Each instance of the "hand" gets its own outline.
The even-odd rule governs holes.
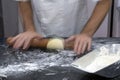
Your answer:
[[[80,34],[78,35],[74,35],[64,41],[67,41],[65,42],[74,41],[74,51],[79,55],[84,53],[86,49],[88,52],[91,48],[92,38],[89,36],[85,34]]]
[[[13,40],[10,40],[10,44],[14,47],[13,48],[17,49],[21,48],[24,49],[28,49],[30,46],[30,42],[31,44],[32,39],[40,39],[43,37],[37,33],[33,31],[27,31],[22,33],[21,33],[16,36],[11,39]]]

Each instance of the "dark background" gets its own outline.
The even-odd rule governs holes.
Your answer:
[[[3,22],[2,11],[2,7],[1,0],[0,1],[0,37],[3,37],[4,36],[3,32],[4,34],[3,30],[4,32],[3,27]]]

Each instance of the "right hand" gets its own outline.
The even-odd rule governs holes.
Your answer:
[[[9,44],[13,46],[13,48],[18,49],[23,48],[21,49],[25,49],[24,50],[29,48],[30,46],[31,41],[34,39],[42,39],[42,36],[37,33],[34,31],[28,31],[21,33],[11,39],[9,43],[11,43]]]
[[[74,43],[74,52],[75,52],[79,55],[85,53],[85,51],[90,51],[91,49],[92,39],[93,38],[85,33],[81,33],[81,34],[71,36],[71,37],[65,40],[66,43],[69,42],[73,41]]]

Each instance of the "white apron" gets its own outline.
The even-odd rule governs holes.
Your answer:
[[[75,34],[79,34],[81,30],[82,30],[86,23],[89,17],[88,11],[90,13],[87,9],[88,9],[87,6],[88,0],[14,0],[17,1],[31,1],[31,2],[33,9],[34,16],[34,20],[36,31],[44,36],[53,36],[64,37],[68,37]],[[100,0],[91,0],[91,2],[95,2],[95,3]]]
[[[87,3],[86,1],[88,0],[31,0],[31,1],[33,8],[34,16],[34,20],[37,32],[45,36],[53,36],[64,37],[68,37],[75,34],[79,34],[80,32],[83,28],[88,19],[87,14],[88,16],[87,11]]]

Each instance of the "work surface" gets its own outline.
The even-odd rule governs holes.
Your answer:
[[[13,48],[7,46],[4,41],[6,40],[4,39],[0,39],[0,72],[1,78],[0,80],[120,80],[120,77],[112,78],[114,79],[109,79],[92,74],[89,74],[85,72],[78,70],[70,66],[70,65],[77,57],[73,51],[67,50],[62,51],[60,50],[55,51],[51,50],[44,50],[33,48],[31,48],[27,51],[18,50],[12,49]],[[93,40],[92,49],[94,49],[102,45],[107,44],[116,43],[120,43],[120,38],[96,38],[94,39]]]

